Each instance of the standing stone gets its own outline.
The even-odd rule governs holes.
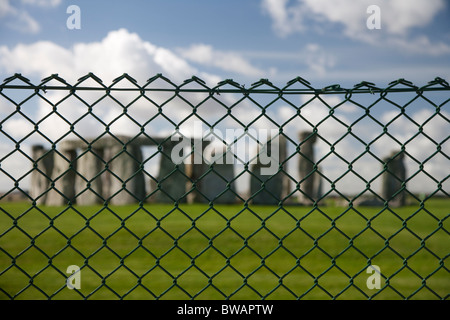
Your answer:
[[[213,161],[213,159],[209,159],[210,165],[206,167],[208,171],[202,180],[201,188],[201,192],[208,202],[212,201],[218,204],[231,204],[236,202],[236,194],[235,185],[233,181],[234,177],[234,167],[233,163],[227,163],[227,154],[225,149],[222,154],[217,155],[213,154],[211,155],[217,160]]]
[[[30,195],[32,199],[36,201],[36,204],[41,205],[46,203],[47,196],[47,192],[49,187],[52,176],[53,166],[53,153],[48,150],[44,149],[44,147],[40,145],[32,146],[32,157],[34,161],[34,168],[31,175],[31,184]]]
[[[317,199],[315,200],[322,198],[323,194],[323,181],[321,175],[317,172],[315,172],[313,176],[314,176],[314,182],[313,191],[314,199]],[[318,166],[317,170],[320,172],[322,172],[322,167],[320,166]]]
[[[386,169],[383,174],[382,191],[382,196],[384,200],[389,202],[390,205],[395,206],[404,206],[406,202],[406,193],[403,189],[402,185],[406,179],[406,169],[404,163],[404,154],[400,152],[393,151],[391,155],[383,159]]]
[[[104,170],[104,164],[102,160],[103,154],[103,149],[93,149],[91,150],[84,150],[77,161],[77,170],[79,174],[76,179],[76,188],[77,196],[76,201],[78,205],[91,205],[98,204],[104,201],[102,191],[103,184],[101,174],[102,170]]]
[[[66,149],[63,142],[61,146],[54,154],[53,161],[54,165],[52,175],[52,182],[54,186],[49,192],[46,201],[46,205],[57,206],[61,206],[69,203],[73,204],[75,199],[75,188],[76,166],[76,149]]]
[[[154,195],[157,191],[157,182],[154,178],[150,178],[149,185],[148,195],[149,193],[150,195],[148,199],[148,203],[149,202],[153,203],[156,202],[156,197]]]
[[[311,132],[305,131],[307,132],[301,132],[299,136],[300,142],[300,149],[299,153],[300,157],[299,164],[299,175],[300,189],[299,202],[302,204],[310,205],[320,197],[321,192],[320,188],[321,188],[320,176],[314,169],[315,164],[314,145],[317,136]]]
[[[286,181],[287,177],[285,173],[281,169],[285,170],[286,166],[285,162],[286,158],[286,141],[284,136],[278,136],[277,139],[268,141],[265,146],[266,150],[264,151],[259,148],[258,153],[258,159],[257,163],[252,165],[251,170],[250,187],[253,204],[277,205],[284,198],[288,191],[286,189],[288,185]],[[268,164],[264,164],[259,160],[263,152],[270,157],[272,162]],[[271,174],[265,174],[262,170],[273,166],[276,165],[276,171]]]
[[[168,203],[179,202],[186,202],[187,200],[185,195],[186,191],[186,186],[189,181],[185,172],[185,163],[175,164],[171,158],[172,150],[178,142],[170,141],[162,142],[162,148],[160,158],[160,164],[157,187],[158,191],[156,193],[155,198],[156,202]]]
[[[143,164],[143,159],[142,152],[139,145],[131,144],[132,143],[124,144],[115,142],[111,145],[109,150],[111,158],[108,163],[110,184],[110,188],[107,192],[110,199],[110,203],[114,205],[124,205],[136,203],[145,200],[145,180],[142,166]]]
[[[203,158],[204,150],[208,145],[210,141],[204,141],[196,140],[192,145],[193,148],[197,147],[200,150],[192,150],[190,157],[190,163],[185,165],[185,172],[189,179],[186,186],[188,192],[187,199],[187,203],[204,203],[208,201],[203,194],[203,190],[208,188],[207,183],[204,178],[205,173],[208,169],[208,165]],[[195,161],[197,157],[201,161]],[[196,158],[195,152],[199,152],[198,153]]]
[[[207,170],[207,167],[205,163],[200,164],[196,164],[190,163],[185,165],[185,173],[189,178],[190,181],[187,182],[186,187],[188,193],[187,196],[187,203],[202,203],[207,202],[205,198],[201,193],[202,187],[204,183],[204,178],[203,176]]]

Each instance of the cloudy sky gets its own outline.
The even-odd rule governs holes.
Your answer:
[[[138,72],[142,67],[145,80],[159,71],[178,80],[189,77],[193,73],[208,80],[224,79],[231,78],[240,83],[248,85],[262,78],[269,78],[280,86],[299,75],[317,85],[335,83],[350,86],[365,79],[382,86],[399,77],[423,84],[437,76],[448,79],[450,75],[450,4],[444,0],[358,0],[309,0],[187,1],[177,0],[163,1],[149,0],[111,1],[65,0],[0,0],[1,54],[0,73],[8,75],[19,70],[30,77],[59,73],[62,77],[75,78],[92,71],[106,77],[128,72],[139,78]],[[81,29],[67,29],[67,21],[71,14],[66,11],[72,3],[80,7]],[[373,15],[366,10],[375,3],[380,9],[381,29],[367,29],[367,20]]]
[[[55,72],[71,84],[91,71],[107,84],[125,72],[142,84],[156,74],[161,73],[178,84],[195,75],[211,86],[224,79],[231,79],[248,87],[261,78],[267,78],[280,87],[299,75],[318,88],[338,83],[347,89],[364,80],[385,88],[393,80],[404,78],[421,87],[438,76],[450,81],[450,2],[443,0],[246,0],[215,1],[97,0],[0,0],[0,79],[20,73],[35,83]],[[419,136],[412,142],[408,142],[408,150],[414,158],[408,160],[411,171],[436,150],[436,143],[430,143],[428,137],[439,143],[448,136],[448,107],[442,111],[447,118],[435,117],[424,127],[429,136]],[[33,124],[18,114],[3,124],[3,130],[16,139],[26,136],[33,128]],[[408,119],[398,118],[390,133],[399,141],[406,142],[418,129]],[[334,142],[347,131],[333,117],[319,127],[324,137]],[[437,153],[435,162],[424,163],[438,180],[448,175],[449,160]],[[364,148],[350,136],[335,146],[352,161]],[[49,117],[39,128],[55,140],[66,130],[60,120]],[[277,103],[267,112],[281,123],[291,118],[295,111],[290,104]],[[33,121],[41,119],[52,109],[41,101],[30,101],[24,106]],[[304,112],[316,123],[329,112],[320,101],[314,100]],[[342,121],[350,123],[360,115],[354,104],[345,103],[336,110]],[[423,123],[434,111],[418,103],[411,107],[411,118]],[[399,110],[387,103],[374,113],[386,123],[395,118]],[[322,163],[336,179],[348,165],[344,162],[337,166],[330,155]],[[118,133],[138,132],[139,128],[124,117],[114,123]],[[381,128],[371,121],[358,134],[367,141],[372,141]],[[76,119],[85,112],[75,102],[67,101],[67,110],[60,111],[69,118]],[[252,120],[259,111],[246,103],[236,110],[236,116]],[[16,153],[1,165],[19,172],[23,157]],[[106,104],[98,107],[98,112],[105,121],[114,119],[122,110],[111,111]],[[373,145],[373,152],[382,157],[391,150],[379,138]],[[369,180],[373,172],[367,164],[374,159],[362,159],[355,163]],[[67,27],[75,21],[70,5],[76,5],[80,10],[79,30]],[[137,102],[134,110],[136,117],[148,117],[148,107]],[[286,124],[286,130],[296,135],[302,119],[295,119]],[[3,119],[13,110],[4,99],[0,101],[0,112]],[[317,146],[320,157],[329,153],[330,145],[320,140]],[[428,190],[436,189],[436,182],[423,174],[413,178],[428,182]],[[79,123],[79,130],[93,133],[93,123],[87,120]],[[180,109],[168,116],[181,119],[190,111]],[[0,180],[7,190],[13,181],[0,173]],[[14,144],[7,138],[1,151],[4,155]],[[169,128],[157,125],[147,129],[153,134]],[[328,100],[331,105],[342,103],[342,97],[333,96]],[[293,105],[305,103],[309,97],[301,96],[292,101]],[[368,20],[380,22],[380,28],[368,29]],[[55,101],[62,98],[61,93],[50,93],[47,99]],[[379,20],[374,11],[367,11],[371,5],[379,6]],[[211,105],[210,120],[220,113]],[[271,122],[260,120],[259,127],[269,127]],[[437,95],[437,105],[449,98]],[[26,141],[39,140],[36,133]],[[223,97],[227,104],[234,98]],[[223,128],[232,125],[224,121]],[[449,151],[448,142],[442,148]],[[95,97],[84,97],[95,101]]]

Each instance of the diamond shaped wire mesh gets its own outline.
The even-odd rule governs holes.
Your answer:
[[[364,81],[350,89],[334,85],[318,89],[299,76],[280,88],[264,78],[247,88],[229,79],[209,88],[201,78],[193,77],[178,86],[159,73],[142,85],[125,73],[108,86],[91,72],[72,85],[55,74],[35,85],[18,73],[0,84],[0,193],[0,294],[2,299],[301,299],[414,299],[448,299],[450,283],[448,266],[449,168],[449,117],[450,85],[440,77],[419,88],[405,79],[395,80],[383,89]],[[69,265],[79,266],[81,288],[69,288]],[[371,265],[380,267],[380,283],[374,291],[369,284]]]

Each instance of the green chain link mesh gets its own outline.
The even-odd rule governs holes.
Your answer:
[[[299,76],[280,89],[265,78],[247,88],[231,80],[222,81],[212,89],[196,76],[178,86],[159,73],[142,86],[126,73],[107,86],[94,74],[87,74],[73,86],[55,74],[35,85],[18,73],[0,84],[0,176],[2,187],[0,199],[0,298],[5,299],[352,299],[448,299],[450,286],[448,263],[449,171],[449,113],[444,110],[450,99],[450,85],[439,77],[420,88],[403,79],[392,82],[384,89],[364,81],[349,90],[335,84],[318,90]],[[256,129],[271,128],[286,146],[274,174],[265,177],[257,173],[255,160],[235,155],[233,170],[216,164],[185,165],[172,163],[170,152],[171,134],[191,126],[198,120],[207,134],[201,138],[212,138],[235,147],[241,138],[261,147]],[[233,141],[226,141],[215,128],[242,129]],[[80,269],[79,287],[69,288],[69,282],[75,284],[68,267],[74,265]],[[191,155],[199,148],[193,141]],[[380,270],[372,272],[370,266],[378,266]],[[390,158],[384,157],[393,148]]]

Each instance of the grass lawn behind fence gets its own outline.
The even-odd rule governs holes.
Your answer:
[[[447,298],[450,291],[450,276],[448,270],[449,239],[448,224],[450,201],[446,199],[429,199],[422,209],[419,205],[392,209],[373,207],[352,208],[327,206],[317,208],[296,206],[275,207],[271,206],[213,205],[181,205],[175,209],[173,205],[152,204],[117,207],[46,207],[32,208],[29,203],[0,203],[0,299],[44,299],[50,297],[54,299],[117,299],[121,297],[128,299],[262,299],[334,299],[400,299],[405,298],[432,299]],[[66,287],[67,269],[71,264],[81,267],[81,290],[71,290]],[[381,290],[367,288],[366,281],[372,275],[365,271],[370,264],[379,266],[381,270]]]

